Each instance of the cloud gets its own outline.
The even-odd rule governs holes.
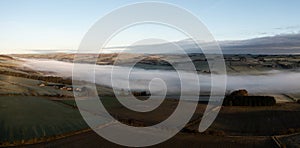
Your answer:
[[[164,80],[166,84],[169,93],[177,93],[181,91],[180,80],[186,82],[185,88],[186,92],[194,90],[197,85],[195,85],[195,76],[199,77],[201,90],[202,92],[209,91],[211,86],[211,79],[209,74],[196,74],[187,72],[183,72],[183,76],[179,78],[177,71],[157,70],[146,70],[137,68],[137,69],[132,70],[128,78],[126,72],[131,68],[125,67],[115,66],[116,70],[112,75],[112,70],[113,66],[105,65],[79,64],[81,71],[77,71],[80,75],[80,80],[86,80],[94,83],[94,80],[89,78],[91,71],[95,69],[95,75],[96,83],[111,87],[111,77],[117,82],[116,88],[127,88],[127,82],[130,81],[131,90],[148,90],[149,83],[152,79],[157,78]],[[260,93],[295,93],[295,92],[299,93],[300,87],[300,75],[296,72],[291,72],[271,71],[263,75],[227,75],[227,90],[230,91],[243,88],[248,90],[251,94]],[[49,60],[34,60],[30,59],[23,65],[35,70],[56,73],[58,76],[71,77],[73,64],[71,63]],[[152,88],[157,88],[153,91],[159,91],[163,89],[161,84],[157,84]],[[222,75],[215,75],[217,80],[222,78]],[[221,84],[216,84],[217,87],[222,87]]]
[[[294,29],[300,30],[300,25],[292,25],[292,26],[278,27],[272,29],[279,30],[293,30],[291,29],[295,30]]]

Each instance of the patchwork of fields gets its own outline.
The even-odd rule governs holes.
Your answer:
[[[95,140],[96,134],[91,132],[88,126],[80,114],[73,96],[73,91],[61,89],[54,86],[63,85],[71,87],[69,83],[62,82],[60,77],[43,77],[49,72],[34,71],[18,67],[18,60],[12,59],[8,57],[0,57],[0,99],[0,146],[17,146],[25,144],[30,144],[41,143],[50,145],[59,141],[74,141],[81,144],[84,143],[98,144]],[[203,133],[198,133],[198,127],[204,112],[206,104],[199,104],[195,113],[189,124],[178,134],[176,142],[182,145],[199,142],[197,137],[205,137],[210,136],[211,138],[205,140],[204,143],[221,143],[229,143],[236,145],[231,139],[239,140],[241,145],[249,144],[253,144],[253,146],[274,145],[271,136],[276,135],[284,135],[300,132],[299,120],[300,106],[296,102],[299,98],[299,93],[289,93],[267,94],[276,97],[277,105],[268,107],[222,107],[218,117],[209,129]],[[97,85],[97,90],[102,102],[112,116],[116,117],[122,123],[135,126],[147,126],[156,124],[164,120],[172,114],[176,108],[178,102],[173,98],[168,99],[162,103],[160,107],[148,113],[140,113],[131,111],[114,99],[112,90],[111,88]],[[297,71],[298,65],[295,57],[290,57],[285,65],[281,63],[282,61],[279,56],[245,57],[235,56],[227,57],[228,73],[246,73],[261,74],[260,72],[271,69],[283,69],[289,71]],[[91,108],[96,103],[84,97],[82,100],[81,112],[89,118],[86,119],[92,121],[93,125],[99,128],[103,125],[111,125],[112,121],[109,120],[104,116]],[[165,70],[166,65],[158,65],[164,61],[157,62],[156,57],[149,57],[148,61],[144,61],[138,65],[150,69],[160,67]],[[199,72],[208,73],[206,62],[204,57],[199,59],[198,55],[191,55],[193,62],[197,63]],[[299,138],[294,136],[282,140],[282,142]],[[73,138],[87,136],[88,138],[82,141]],[[53,85],[40,85],[49,82]],[[214,142],[214,138],[219,140]],[[36,77],[27,77],[34,75]],[[102,139],[102,142],[108,142]],[[184,138],[188,135],[188,139]]]

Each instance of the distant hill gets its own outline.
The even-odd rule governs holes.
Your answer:
[[[219,40],[219,44],[224,54],[300,54],[300,34],[285,34],[283,35],[279,35],[267,37],[256,38],[244,40],[220,41]],[[143,52],[152,53],[175,53],[177,52],[172,44],[173,43],[165,43],[163,44],[146,45],[142,45],[127,47],[111,47],[106,49],[113,49],[113,51],[118,51],[118,49],[122,50],[122,49],[126,48],[128,53],[145,53]],[[175,43],[182,48],[188,53],[201,53],[200,49],[195,47],[194,43],[191,39],[182,40]],[[199,43],[203,46],[210,46],[211,43]]]
[[[241,53],[248,53],[257,54],[261,53],[272,54],[281,54],[279,53],[286,54],[300,54],[300,34],[287,34],[285,35],[279,35],[268,37],[257,38],[245,40],[235,41],[225,41],[219,42],[220,45],[223,51],[229,53],[236,53],[234,52]]]
[[[14,58],[10,56],[4,55],[0,55],[0,60],[13,60]]]

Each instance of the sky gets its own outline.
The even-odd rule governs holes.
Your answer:
[[[89,0],[88,1],[80,0],[0,0],[0,53],[19,52],[26,52],[30,50],[75,50],[79,47],[80,42],[84,35],[95,22],[108,13],[120,7],[142,1],[128,0],[103,1]],[[190,11],[202,21],[217,40],[240,40],[282,34],[288,34],[299,33],[300,29],[300,8],[300,0],[242,0],[195,0],[185,1],[175,0],[171,1],[167,0],[161,2],[171,3]],[[140,39],[145,36],[154,36],[158,34],[162,34],[161,38],[173,41],[184,39],[186,36],[162,26],[148,25],[132,27],[120,33],[109,45],[112,46],[120,46]]]

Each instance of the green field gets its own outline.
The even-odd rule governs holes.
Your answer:
[[[85,122],[82,118],[79,112],[75,109],[67,106],[58,102],[48,100],[41,97],[35,97],[13,96],[6,97],[0,97],[0,142],[13,142],[17,141],[28,140],[38,138],[45,138],[88,128]]]
[[[102,97],[98,97],[101,99],[101,103],[106,107],[120,107],[121,105],[115,97],[111,96],[104,96],[106,97],[100,96]],[[73,107],[77,107],[76,101],[74,100],[57,100],[57,101],[62,103]],[[95,101],[93,100],[78,100],[82,102],[83,102],[88,105],[88,104],[95,103]]]

